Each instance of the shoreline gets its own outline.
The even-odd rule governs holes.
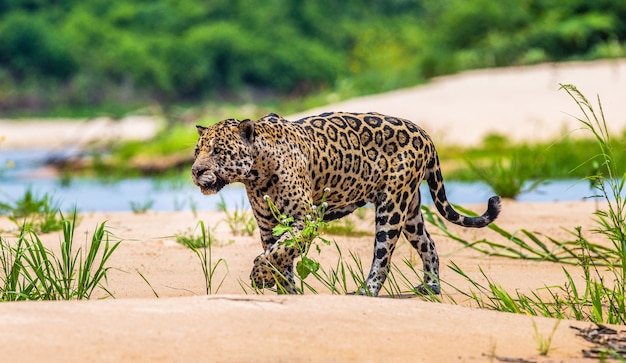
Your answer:
[[[551,333],[558,321],[553,319],[479,309],[470,301],[464,300],[451,286],[467,291],[473,287],[449,267],[453,263],[461,267],[464,272],[482,282],[480,269],[508,291],[530,292],[548,286],[558,286],[566,281],[562,264],[487,256],[465,248],[428,224],[428,229],[435,240],[441,260],[443,303],[429,302],[417,297],[411,299],[332,295],[314,280],[308,279],[319,292],[296,296],[280,296],[268,291],[259,296],[244,289],[254,257],[262,252],[257,231],[251,236],[234,236],[222,212],[199,210],[195,216],[191,211],[134,213],[130,212],[100,212],[82,213],[75,234],[77,241],[87,240],[97,225],[104,221],[113,238],[122,242],[111,258],[107,287],[116,298],[100,300],[105,294],[99,293],[89,301],[0,303],[0,319],[5,324],[0,345],[4,349],[26,348],[36,342],[37,349],[29,354],[17,356],[16,362],[41,359],[54,362],[78,361],[90,356],[95,361],[153,362],[210,360],[215,361],[329,361],[441,361],[468,360],[491,363],[495,356],[542,362],[585,362],[580,351],[591,347],[570,326],[582,329],[592,327],[591,323],[565,320]],[[497,225],[509,231],[528,230],[561,240],[572,238],[567,229],[580,225],[587,234],[593,227],[592,214],[596,206],[590,202],[546,203],[522,203],[505,200]],[[176,242],[175,236],[196,232],[200,219],[209,225],[216,242],[212,250],[214,261],[222,257],[229,267],[217,266],[214,281],[225,279],[223,285],[210,296],[204,296],[205,289],[200,262],[192,251]],[[373,211],[368,211],[363,219],[351,216],[357,230],[367,233],[362,237],[328,236],[337,242],[346,258],[349,251],[358,255],[367,270],[372,253]],[[447,223],[451,231],[467,240],[495,239],[494,231],[460,228]],[[416,259],[407,243],[399,243],[393,258],[415,284],[418,280],[403,267],[404,259]],[[325,269],[335,266],[338,256],[333,246],[322,246],[322,252],[314,256]],[[553,347],[545,357],[538,354],[535,327],[544,338],[553,334]],[[60,232],[40,235],[44,245],[59,254]],[[0,230],[13,224],[4,217],[0,217]],[[480,213],[484,204],[463,206]],[[581,276],[575,268],[567,267],[577,282]],[[269,331],[274,332],[270,340],[258,338]],[[417,359],[415,347],[425,345],[429,349],[420,349]],[[326,349],[320,349],[330,341],[334,343]],[[394,337],[380,341],[381,336]]]

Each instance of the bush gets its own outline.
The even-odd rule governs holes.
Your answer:
[[[5,17],[0,24],[0,65],[11,70],[14,76],[21,78],[35,75],[47,76],[60,79],[70,76],[78,69],[77,61],[73,57],[69,49],[68,40],[58,33],[53,25],[45,21],[41,17],[19,12],[15,12]]]

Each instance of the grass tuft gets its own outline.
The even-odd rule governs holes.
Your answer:
[[[487,228],[491,229],[503,238],[505,242],[497,242],[484,239],[473,241],[468,241],[450,231],[441,217],[431,211],[428,207],[422,206],[422,212],[426,221],[433,225],[446,236],[466,247],[487,255],[492,256],[540,261],[546,261],[574,265],[579,264],[582,259],[591,258],[604,264],[608,264],[618,260],[619,256],[614,249],[608,248],[600,244],[595,244],[588,241],[583,245],[575,232],[571,232],[574,238],[563,242],[542,234],[524,229],[514,232],[507,231],[495,223],[491,223]],[[458,205],[454,205],[458,210],[470,216],[476,216],[477,214]]]
[[[0,236],[0,265],[2,265],[0,280],[0,301],[35,300],[60,300],[89,299],[94,291],[98,288],[113,296],[103,285],[107,279],[107,273],[110,268],[107,263],[113,253],[119,245],[120,241],[111,244],[109,240],[110,234],[105,228],[105,223],[99,224],[96,228],[86,251],[81,247],[75,248],[74,239],[74,233],[76,225],[76,212],[71,219],[62,219],[63,238],[60,244],[60,256],[47,249],[37,234],[23,226],[19,237],[16,243],[12,244]]]
[[[47,193],[43,195],[39,195],[33,192],[31,188],[28,188],[23,196],[13,202],[0,202],[0,215],[7,215],[12,222],[19,226],[24,226],[29,230],[45,233],[57,231],[63,229],[63,219],[59,211],[60,202],[56,200],[52,194]]]
[[[225,259],[221,258],[214,263],[213,262],[212,248],[215,242],[211,235],[210,226],[205,226],[204,221],[199,221],[195,229],[200,229],[200,236],[176,235],[176,241],[191,249],[197,257],[200,263],[202,270],[205,286],[206,295],[217,293],[220,289],[228,273],[228,265]],[[226,272],[220,281],[216,281],[216,274],[220,265],[224,265]]]
[[[236,236],[243,235],[252,236],[257,228],[256,220],[252,212],[244,210],[244,201],[242,198],[240,205],[235,207],[234,211],[229,211],[223,196],[220,194],[220,200],[217,205],[218,210],[222,211],[226,216],[225,220],[229,227],[232,234]]]
[[[490,161],[488,165],[482,166],[468,159],[467,163],[471,171],[475,173],[479,180],[487,184],[493,190],[495,194],[503,198],[509,198],[514,199],[521,194],[530,192],[536,189],[545,182],[542,179],[534,180],[529,179],[532,174],[526,169],[532,164],[527,155],[524,159],[517,152],[509,158],[499,157]]]
[[[553,327],[551,332],[549,336],[545,337],[539,333],[538,327],[534,321],[533,326],[535,333],[535,339],[538,345],[538,353],[542,356],[547,356],[550,350],[552,342],[553,337],[561,321],[562,320],[558,320]]]
[[[143,214],[145,213],[152,208],[155,202],[153,199],[148,199],[142,202],[138,201],[130,201],[130,205],[131,209],[134,214]]]

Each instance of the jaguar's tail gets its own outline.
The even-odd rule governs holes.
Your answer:
[[[456,211],[447,199],[442,174],[436,151],[429,163],[426,178],[433,201],[439,213],[447,220],[455,224],[466,227],[473,227],[478,228],[487,226],[497,218],[501,209],[500,197],[496,196],[492,196],[488,201],[488,208],[481,216],[473,217],[462,215]]]

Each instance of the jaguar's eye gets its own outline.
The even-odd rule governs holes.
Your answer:
[[[219,153],[222,151],[219,148],[215,147],[212,150],[212,156],[216,156],[220,154]]]

